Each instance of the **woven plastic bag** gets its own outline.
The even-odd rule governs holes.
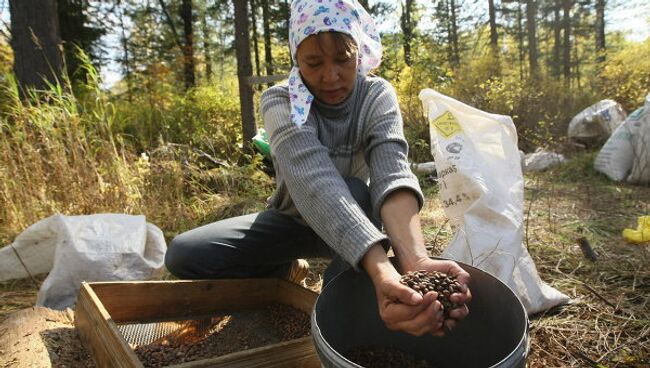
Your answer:
[[[650,93],[645,99],[645,104],[629,115],[625,120],[614,132],[599,152],[594,162],[594,168],[615,181],[626,181],[633,184],[647,185],[650,181]]]
[[[569,138],[587,143],[591,143],[604,142],[626,118],[626,114],[621,105],[615,101],[607,99],[600,101],[593,105],[588,107],[573,117],[569,124],[568,133]]]
[[[630,128],[634,133],[631,141],[634,157],[631,170],[626,180],[629,183],[641,185],[646,185],[650,184],[650,93],[645,97],[645,103],[643,107],[636,110],[630,119]]]
[[[472,265],[492,274],[510,287],[519,297],[530,315],[567,302],[569,298],[540,279],[533,261],[523,244],[523,228],[524,184],[514,123],[510,117],[487,113],[467,105],[430,89],[424,89],[419,95],[430,123],[431,149],[435,161],[439,179],[441,202],[455,232],[454,237],[441,256]]]
[[[10,246],[4,247],[0,253],[0,280],[19,278],[42,273],[49,272],[38,293],[36,305],[61,310],[74,305],[82,281],[146,280],[157,277],[163,266],[166,244],[162,231],[156,226],[146,221],[144,216],[139,216],[120,214],[99,214],[80,216],[66,216],[58,214],[41,220],[23,231]]]

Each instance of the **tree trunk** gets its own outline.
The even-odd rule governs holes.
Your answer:
[[[366,10],[366,11],[370,12],[370,8],[369,5],[368,0],[359,0],[359,2]]]
[[[521,2],[517,2],[517,9],[516,13],[517,23],[517,35],[519,55],[519,62],[520,80],[524,80],[524,60],[525,56],[523,28],[523,18],[521,6]]]
[[[248,82],[248,77],[252,76],[252,70],[250,50],[249,29],[247,10],[248,1],[240,0],[233,0],[235,13],[235,42],[237,62],[237,69],[240,99],[240,105],[242,122],[243,145],[246,151],[250,149],[251,141],[255,134],[256,128],[253,100],[253,90]]]
[[[119,20],[120,22],[121,39],[120,39],[122,47],[123,53],[123,59],[122,61],[124,74],[124,78],[126,82],[127,89],[126,90],[127,98],[128,102],[132,100],[131,91],[131,72],[129,51],[128,44],[128,38],[126,32],[126,27],[124,21],[126,10],[122,9]]]
[[[458,43],[458,23],[456,11],[456,4],[455,0],[449,0],[450,8],[450,13],[451,17],[450,22],[450,45],[452,49],[452,58],[451,62],[453,66],[457,67],[460,63],[460,59]]]
[[[571,20],[570,15],[571,9],[573,5],[572,0],[563,0],[563,68],[563,73],[565,80],[565,85],[570,85],[571,69]]]
[[[287,41],[289,38],[288,32],[289,33],[290,20],[291,6],[289,0],[284,0],[285,7],[284,8],[286,12],[285,16],[286,22],[285,24],[286,32],[285,34]]]
[[[554,42],[552,52],[552,61],[551,65],[552,75],[556,78],[554,79],[559,79],[561,66],[560,54],[562,41],[561,35],[562,27],[562,22],[560,18],[561,0],[555,0],[553,4],[554,19],[553,20],[553,28]]]
[[[449,0],[440,0],[436,6],[436,12],[434,16],[439,19],[440,23],[440,33],[441,43],[443,46],[443,50],[447,53],[446,58],[448,63],[451,64],[453,59],[451,35],[451,17],[450,13]],[[444,37],[444,41],[442,40]]]
[[[601,63],[605,61],[606,42],[605,37],[605,14],[606,0],[596,0],[596,38],[596,42],[597,62]]]
[[[489,19],[490,31],[490,43],[492,51],[494,55],[498,55],[498,37],[496,19],[496,10],[494,0],[488,0]]]
[[[184,37],[184,44],[182,48],[183,54],[184,72],[185,88],[186,90],[195,86],[195,71],[193,47],[193,27],[192,0],[182,0],[180,11],[180,15],[183,21]]]
[[[496,16],[496,9],[494,0],[489,0],[488,3],[489,23],[490,31],[490,56],[491,60],[489,66],[489,73],[490,77],[494,77],[501,76],[502,73],[501,68],[500,55],[497,25]]]
[[[526,24],[527,30],[528,48],[529,64],[530,74],[532,78],[538,74],[538,62],[536,29],[537,5],[537,0],[526,0]]]
[[[264,36],[265,65],[267,75],[273,75],[274,71],[273,65],[272,46],[271,41],[270,16],[269,11],[268,0],[262,0],[262,9]],[[268,84],[269,87],[273,85],[273,82]]]
[[[251,24],[252,32],[253,46],[255,62],[255,74],[260,77],[260,64],[259,49],[257,27],[257,21],[256,12],[257,14],[255,0],[250,0],[251,16]]]
[[[414,26],[412,20],[412,9],[414,0],[406,0],[405,3],[400,3],[402,10],[401,20],[401,25],[403,36],[403,42],[404,60],[407,66],[412,66],[411,49],[411,42],[413,35],[413,30]]]
[[[211,54],[210,39],[211,35],[207,23],[207,14],[208,12],[206,8],[203,14],[202,21],[203,46],[203,50],[205,62],[205,68],[206,78],[207,82],[210,82],[212,77],[212,61]]]
[[[225,76],[225,52],[223,51],[226,47],[226,33],[223,26],[226,22],[226,14],[219,14],[219,27],[217,27],[218,37],[219,43],[217,48],[221,51],[218,53],[219,67],[219,79],[223,80]]]
[[[579,55],[578,37],[577,36],[574,40],[574,45],[573,50],[574,56],[573,60],[575,61],[574,64],[574,72],[576,84],[576,86],[579,90],[581,87],[581,72],[580,67],[581,61]]]
[[[9,0],[11,20],[11,44],[14,54],[14,62],[13,69],[24,97],[27,88],[45,89],[48,83],[56,84],[61,81],[63,63],[61,51],[61,41],[57,13],[56,0]]]

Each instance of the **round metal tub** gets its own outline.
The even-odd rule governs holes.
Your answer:
[[[448,367],[496,367],[500,368],[525,367],[529,344],[528,337],[528,317],[522,304],[510,288],[493,276],[472,266],[460,264],[471,276],[470,288],[473,298],[469,305],[470,315],[458,324],[455,330],[443,337],[425,336],[419,337],[388,330],[379,316],[374,288],[368,276],[350,269],[336,276],[321,292],[311,316],[312,335],[316,349],[323,367],[356,368],[360,366],[346,359],[342,354],[354,347],[367,346],[382,346],[396,348],[418,359],[426,360],[431,367],[441,368]]]

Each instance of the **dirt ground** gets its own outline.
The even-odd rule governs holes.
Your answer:
[[[32,307],[15,312],[0,325],[0,367],[95,367],[92,359],[83,347],[74,326],[74,314],[72,310],[58,311],[40,307]]]

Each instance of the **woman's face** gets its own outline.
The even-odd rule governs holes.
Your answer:
[[[328,104],[336,104],[342,102],[351,94],[357,75],[357,55],[345,50],[341,47],[337,47],[334,37],[326,31],[318,36],[312,35],[301,42],[296,52],[297,63],[303,80],[314,96],[321,101]]]

